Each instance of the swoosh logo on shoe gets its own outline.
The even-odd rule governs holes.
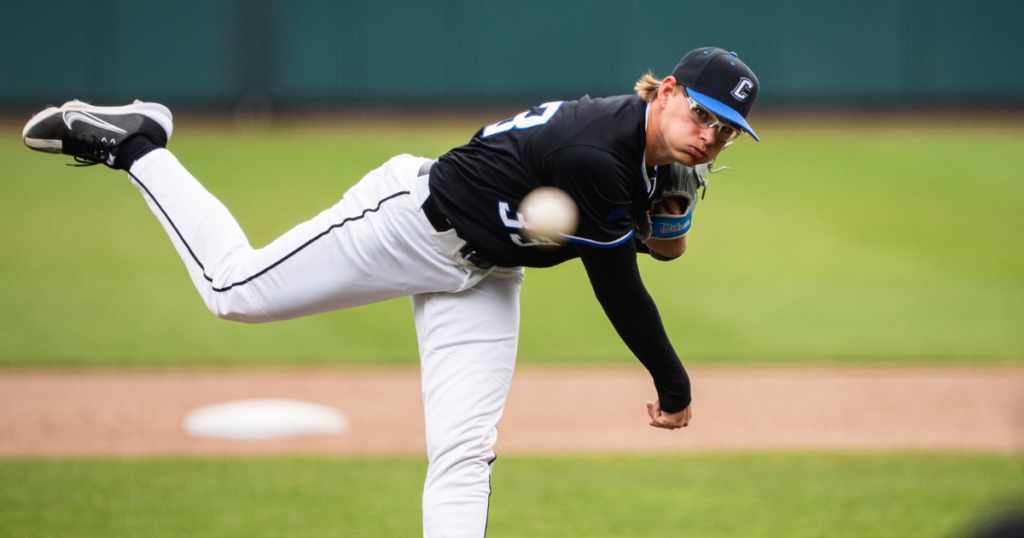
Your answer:
[[[92,115],[84,112],[72,111],[63,113],[63,119],[68,128],[72,130],[72,124],[77,121],[81,121],[100,128],[120,134],[127,134],[127,131],[117,127]]]

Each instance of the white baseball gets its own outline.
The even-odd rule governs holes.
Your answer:
[[[575,203],[569,195],[559,188],[545,186],[534,189],[523,199],[520,205],[520,210],[525,221],[525,227],[524,234],[533,239],[540,239],[562,243],[566,240],[560,234],[570,235],[575,232],[578,224],[578,210]]]

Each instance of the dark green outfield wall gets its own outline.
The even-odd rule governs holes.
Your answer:
[[[271,102],[276,105],[427,104],[432,105],[514,103],[629,92],[633,81],[649,67],[658,75],[667,75],[684,52],[697,46],[714,45],[736,51],[757,72],[763,85],[761,103],[780,105],[847,105],[874,102],[915,106],[969,104],[1024,105],[1024,1],[907,0],[765,1],[700,2],[686,1],[572,1],[368,0],[328,1],[241,0],[156,2],[115,0],[85,2],[2,0],[0,12],[0,107],[36,106],[73,97],[110,104],[137,97],[178,106],[235,106],[241,102]]]

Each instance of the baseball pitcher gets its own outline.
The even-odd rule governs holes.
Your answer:
[[[746,120],[760,88],[756,76],[735,54],[716,48],[701,48],[688,53],[668,77],[660,80],[647,73],[636,85],[637,94],[546,103],[480,129],[469,142],[434,160],[399,154],[368,174],[336,204],[260,249],[253,249],[232,214],[193,177],[166,148],[173,131],[172,114],[162,105],[137,101],[123,107],[98,107],[75,101],[39,112],[24,128],[23,141],[34,150],[72,156],[82,164],[99,164],[125,171],[168,234],[206,306],[219,318],[249,323],[284,320],[410,295],[421,357],[429,467],[422,496],[424,537],[484,537],[497,429],[512,378],[519,332],[519,292],[526,267],[547,267],[580,257],[598,300],[620,337],[651,374],[657,397],[647,404],[651,427],[670,429],[685,427],[691,419],[691,386],[638,271],[637,253],[668,261],[681,256],[708,167],[724,148],[745,133],[758,139]],[[527,237],[519,204],[528,193],[541,186],[557,187],[569,195],[579,212],[577,229],[556,242]]]

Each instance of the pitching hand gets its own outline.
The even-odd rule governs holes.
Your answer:
[[[651,419],[649,426],[667,429],[675,429],[688,426],[689,421],[693,417],[691,412],[692,404],[680,412],[674,413],[669,413],[663,412],[660,406],[660,399],[653,402],[647,402],[647,409]]]

